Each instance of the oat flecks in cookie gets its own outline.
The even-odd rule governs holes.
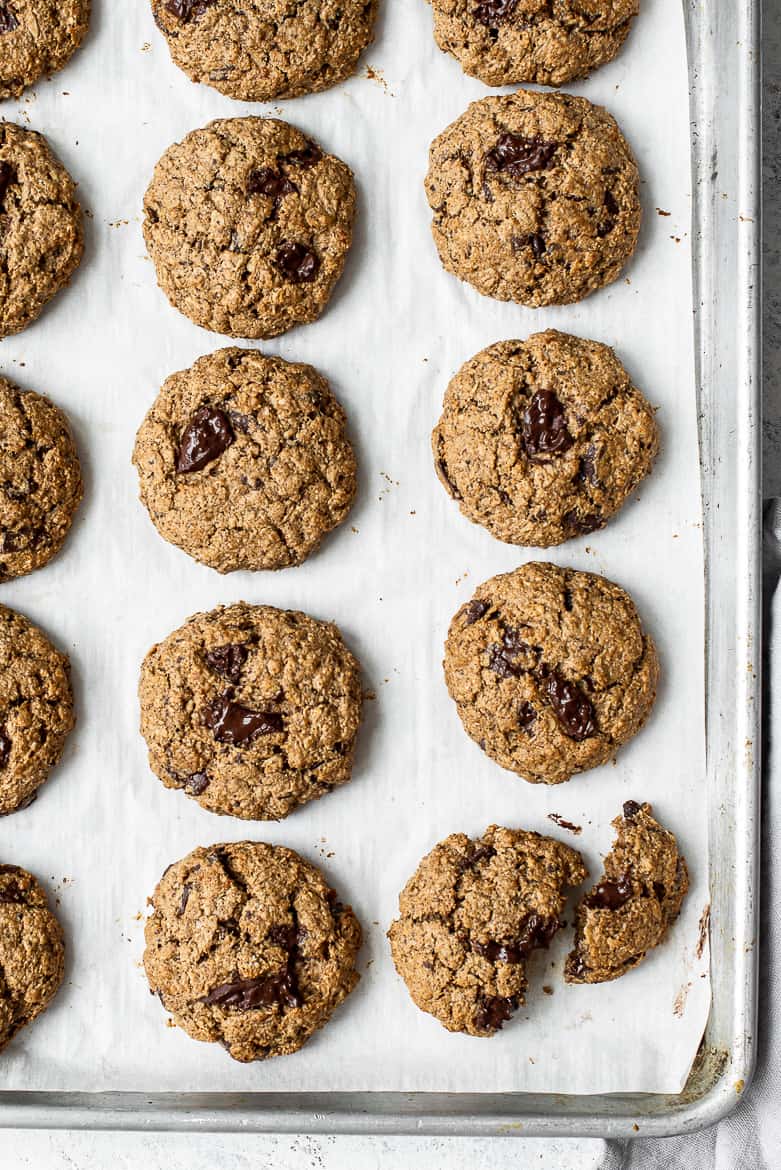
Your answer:
[[[153,912],[146,925],[144,963],[149,985],[178,1025],[196,1040],[221,1043],[234,1060],[248,1062],[296,1052],[330,1017],[359,981],[354,962],[361,944],[361,927],[350,906],[341,903],[319,870],[288,848],[246,841],[199,848],[167,869],[153,894]]]
[[[650,804],[626,801],[622,814],[612,822],[617,834],[612,850],[605,858],[603,876],[579,904],[576,914],[576,939],[565,966],[565,980],[570,983],[599,983],[616,979],[638,965],[651,949],[659,945],[678,916],[688,887],[688,871],[674,836],[654,819]]]
[[[528,960],[534,950],[547,947],[560,926],[567,888],[581,884],[587,873],[579,853],[567,845],[533,832],[491,826],[477,841],[456,833],[443,840],[423,859],[399,897],[400,915],[388,932],[394,963],[418,1008],[435,1016],[449,1031],[491,1037],[525,1001]]]
[[[192,368],[169,376],[138,432],[133,459],[139,475],[141,498],[160,534],[196,559],[224,573],[239,569],[278,569],[302,563],[318,546],[323,536],[346,519],[356,491],[356,460],[345,430],[345,415],[325,380],[313,367],[232,347],[199,359]]]
[[[360,668],[335,625],[298,612],[240,603],[196,615],[149,652],[143,663],[140,683],[141,731],[148,744],[150,766],[167,787],[182,789],[210,811],[249,819],[272,820],[285,817],[298,806],[323,795],[350,779],[362,704]]]
[[[609,347],[550,329],[521,341],[505,341],[489,346],[463,365],[448,385],[441,417],[432,437],[435,468],[447,491],[458,500],[463,515],[487,528],[498,539],[515,544],[545,547],[601,529],[650,471],[658,450],[658,431],[653,411]]]
[[[273,119],[246,117],[214,121],[169,148],[158,162],[144,200],[144,234],[160,286],[174,306],[201,327],[236,338],[269,338],[318,318],[324,310],[344,266],[351,240],[355,206],[355,188],[351,169],[288,123]]]
[[[553,784],[568,780],[572,775],[608,762],[645,722],[655,701],[659,670],[654,642],[643,628],[631,597],[618,585],[598,575],[533,562],[480,584],[472,600],[460,608],[451,622],[445,649],[445,679],[466,732],[496,762],[531,782]]]
[[[360,55],[373,39],[378,0],[298,0],[294,5],[287,0],[254,0],[238,5],[232,0],[151,0],[155,21],[166,38],[173,61],[194,81],[210,85],[228,96],[244,101],[266,101],[322,91],[343,81],[353,74]]]
[[[622,47],[639,7],[639,0],[559,0],[552,4],[547,0],[432,0],[435,39],[440,48],[457,59],[466,73],[494,86],[529,82],[545,85],[559,85],[585,76],[613,59]]]
[[[0,863],[0,1009],[0,1052],[21,1029],[33,1022],[48,1006],[61,984],[64,972],[64,937],[59,923],[49,909],[44,891],[33,876],[19,867]]]
[[[35,83],[42,75],[54,73],[64,66],[81,43],[88,28],[90,16],[90,0],[0,0],[0,100],[19,97],[25,88]]]
[[[534,307],[575,302],[616,279],[635,249],[641,220],[638,170],[630,148],[610,113],[579,96],[519,91],[513,95],[488,97],[473,104],[432,143],[425,191],[433,212],[432,231],[443,267],[485,295]]]

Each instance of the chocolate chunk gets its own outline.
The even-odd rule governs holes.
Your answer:
[[[572,447],[574,441],[567,427],[563,405],[553,391],[545,389],[536,392],[532,397],[521,418],[521,442],[528,459],[537,462],[543,462],[550,458],[561,456]]]
[[[0,769],[6,768],[9,760],[12,744],[11,740],[7,733],[5,725],[0,725]]]
[[[518,677],[528,668],[517,661],[520,656],[531,651],[532,647],[521,638],[519,631],[512,627],[505,627],[502,636],[502,644],[491,644],[488,648],[489,659],[488,666],[502,678]]]
[[[465,624],[469,625],[473,624],[483,617],[490,608],[490,602],[480,599],[473,599],[465,608]]]
[[[528,244],[531,249],[535,259],[539,259],[544,255],[547,250],[546,241],[542,235],[533,233],[528,236]]]
[[[518,1003],[514,997],[505,997],[491,996],[481,998],[474,1016],[474,1025],[482,1031],[495,1031],[501,1029],[504,1022],[510,1019],[513,1012],[517,1009]]]
[[[450,476],[448,468],[444,459],[440,458],[438,461],[438,467],[443,478],[453,499],[458,500],[462,500],[462,495]]]
[[[307,145],[303,148],[291,151],[280,157],[279,161],[283,164],[288,164],[298,166],[302,168],[307,169],[313,166],[322,159],[322,150],[314,143],[307,139]]]
[[[615,226],[617,217],[619,213],[619,207],[614,197],[608,189],[604,196],[604,207],[606,214],[600,221],[597,226],[596,232],[598,237],[603,238],[611,232]]]
[[[295,925],[283,925],[279,924],[271,927],[268,932],[268,939],[274,945],[289,952],[296,948],[306,935],[306,930]]]
[[[219,985],[211,990],[201,1001],[207,1004],[219,1006],[223,1008],[236,1008],[242,1012],[275,1005],[291,1007],[300,1007],[302,1000],[294,974],[289,963],[277,973],[263,977],[238,980]]]
[[[276,268],[292,283],[304,283],[313,281],[316,277],[320,267],[320,259],[312,250],[303,243],[291,241],[285,241],[278,248],[275,259]]]
[[[210,670],[234,683],[238,682],[242,669],[247,657],[248,651],[246,646],[242,644],[227,644],[204,653],[204,660]]]
[[[189,473],[199,471],[221,455],[236,440],[227,415],[220,409],[205,404],[193,415],[182,436],[175,470],[180,473]]]
[[[0,888],[0,904],[24,904],[25,900],[22,892],[18,884],[14,881],[10,881]]]
[[[544,680],[543,688],[548,698],[555,716],[565,733],[571,738],[579,742],[595,734],[597,730],[594,709],[589,699],[577,685],[567,680],[557,671],[552,671]]]
[[[653,888],[654,894],[658,901],[662,902],[666,895],[666,889],[663,883],[656,881],[653,884]]]
[[[200,795],[208,788],[210,781],[208,774],[201,772],[190,774],[184,781],[184,788],[187,793],[196,796]]]
[[[462,872],[475,866],[482,860],[488,860],[494,856],[496,851],[491,845],[481,844],[476,846],[470,846],[468,852],[457,859],[456,864],[458,869]]]
[[[623,803],[623,815],[625,819],[630,819],[637,815],[641,808],[640,804],[633,800],[629,800]]]
[[[278,202],[286,195],[296,192],[296,187],[283,173],[270,167],[263,167],[252,171],[248,176],[247,185],[247,194],[252,195],[262,195],[273,199]]]
[[[518,0],[477,0],[473,9],[473,15],[478,22],[488,27],[496,26],[509,19],[513,14],[517,6]]]
[[[204,714],[204,721],[218,742],[235,745],[253,742],[258,736],[282,732],[284,725],[282,714],[275,712],[262,712],[254,711],[231,699],[229,692],[225,692],[208,706]]]
[[[590,909],[608,909],[614,911],[619,909],[633,896],[633,889],[629,874],[625,873],[616,881],[604,880],[597,885],[594,891],[585,898],[583,904]]]
[[[541,947],[546,949],[561,925],[557,918],[546,919],[536,914],[531,914],[524,923],[518,938],[509,943],[501,943],[493,941],[486,943],[472,942],[472,949],[493,962],[497,961],[515,964],[525,961],[533,950]]]
[[[580,460],[578,473],[575,478],[577,483],[589,483],[593,486],[598,486],[598,479],[596,471],[596,449],[594,444],[590,443],[587,448],[585,454]]]
[[[15,14],[6,0],[0,0],[0,36],[10,32],[19,27],[19,22]],[[0,196],[2,193],[2,188],[0,182]]]
[[[568,532],[574,535],[586,535],[595,531],[604,526],[604,520],[601,516],[592,513],[581,515],[574,510],[570,510],[562,516],[562,526]]]
[[[11,184],[16,180],[16,172],[13,166],[9,163],[5,161],[0,161],[0,208],[2,205],[2,200]]]
[[[203,15],[217,0],[168,0],[166,6],[166,10],[183,22],[187,23]]]
[[[549,142],[539,137],[529,138],[505,132],[498,140],[494,147],[485,156],[486,172],[499,172],[508,174],[511,178],[520,179],[527,173],[548,168],[559,145],[557,142]]]
[[[537,716],[536,712],[532,704],[527,701],[523,701],[520,705],[518,713],[518,724],[521,729],[525,731],[530,732],[536,722]]]
[[[184,914],[189,898],[191,891],[191,886],[188,884],[183,884],[180,902],[176,912],[180,917]]]

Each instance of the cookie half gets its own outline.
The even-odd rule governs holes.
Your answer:
[[[663,942],[672,923],[677,919],[689,884],[687,867],[674,836],[653,818],[651,804],[628,801],[623,805],[623,815],[612,821],[617,835],[612,849],[605,859],[603,877],[583,899],[577,908],[575,944],[566,961],[565,981],[571,983],[600,983],[618,978],[639,964],[650,950]]]
[[[195,615],[145,656],[140,679],[141,731],[148,744],[150,766],[167,787],[182,789],[210,811],[249,819],[276,820],[349,780],[362,706],[360,668],[335,625],[297,612],[240,603]]]
[[[35,877],[15,865],[0,864],[0,1015],[0,1052],[22,1028],[31,1023],[46,1009],[61,985],[64,973],[64,938],[61,926],[48,907],[46,895]]]
[[[490,826],[479,840],[456,833],[443,840],[423,859],[399,897],[400,915],[388,932],[394,963],[418,1008],[435,1016],[449,1031],[491,1037],[526,999],[528,959],[535,949],[546,948],[560,927],[567,888],[579,885],[587,875],[579,852],[556,840],[531,832]]]
[[[153,913],[146,923],[144,964],[150,987],[174,1019],[193,1039],[221,1043],[236,1061],[249,1062],[297,1052],[327,1021],[360,980],[354,964],[361,944],[361,927],[350,906],[342,904],[319,870],[288,848],[246,841],[199,848],[167,868],[152,897]]]
[[[461,607],[451,622],[445,649],[445,679],[466,732],[496,762],[531,782],[553,784],[568,780],[572,775],[608,762],[645,722],[655,701],[659,670],[654,642],[644,630],[631,597],[618,585],[598,575],[533,562],[480,584],[471,601]]]
[[[505,341],[489,346],[463,365],[447,387],[441,418],[431,437],[435,467],[443,485],[469,519],[486,527],[496,538],[514,544],[547,547],[602,528],[651,470],[660,444],[654,413],[609,346],[548,329],[523,341]]]
[[[192,368],[169,376],[138,432],[133,458],[139,477],[141,499],[161,536],[217,571],[277,569],[301,563],[316,549],[324,535],[346,519],[356,491],[356,460],[345,431],[346,417],[324,378],[309,365],[295,364],[251,350],[231,348],[201,358]]]
[[[638,169],[631,151],[614,118],[605,110],[578,96],[521,90],[511,95],[488,97],[474,103],[432,143],[425,188],[433,212],[432,231],[443,267],[485,295],[534,307],[575,302],[616,279],[636,248],[641,218]]]
[[[90,16],[90,0],[0,0],[0,100],[17,97],[44,74],[50,74],[61,69],[81,44],[88,28]]]
[[[270,338],[321,316],[344,266],[351,241],[356,199],[353,175],[348,167],[288,123],[272,119],[246,117],[214,121],[169,148],[158,162],[144,200],[144,235],[160,286],[174,306],[199,326],[237,338]]]

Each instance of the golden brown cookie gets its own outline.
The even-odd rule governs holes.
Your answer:
[[[49,909],[45,893],[35,878],[23,869],[14,865],[0,864],[0,1052],[22,1028],[31,1023],[46,1009],[61,985],[64,972],[64,939],[61,926]]]
[[[33,84],[44,74],[50,74],[61,69],[80,45],[88,28],[90,16],[90,0],[0,0],[0,100],[20,96],[24,89]]]

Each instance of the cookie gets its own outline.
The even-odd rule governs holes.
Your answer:
[[[42,135],[9,122],[0,122],[0,337],[18,333],[34,321],[54,295],[67,284],[80,262],[83,254],[83,222],[73,180],[53,153]]]
[[[361,944],[361,927],[351,908],[341,903],[319,870],[291,850],[280,846],[245,841],[198,848],[166,870],[152,897],[153,913],[146,923],[144,964],[149,986],[175,1021],[192,1039],[221,1043],[236,1061],[249,1062],[297,1052],[321,1028],[360,980],[354,964]]]
[[[278,569],[301,563],[316,549],[324,535],[346,519],[356,491],[356,460],[345,431],[346,416],[323,377],[308,365],[295,364],[251,350],[231,348],[201,358],[192,368],[169,376],[138,432],[133,459],[139,475],[141,498],[160,534],[199,561],[224,573],[239,569]]]
[[[461,607],[451,622],[445,649],[445,679],[466,731],[494,761],[531,782],[553,784],[568,780],[572,775],[608,762],[646,721],[655,700],[659,669],[654,643],[644,631],[631,597],[619,586],[598,575],[533,562],[480,584],[471,601]]]
[[[636,248],[641,218],[638,170],[630,149],[612,116],[580,96],[519,91],[511,95],[488,97],[474,103],[432,143],[425,187],[433,214],[432,231],[443,267],[485,295],[534,307],[575,302],[616,279]]]
[[[40,629],[14,610],[0,605],[0,817],[32,804],[38,789],[61,758],[65,741],[75,722],[68,658],[54,647]]]
[[[46,1009],[61,985],[64,973],[64,939],[61,926],[48,907],[46,895],[36,879],[26,871],[14,865],[0,864],[0,1008],[0,1052],[22,1028],[31,1023]]]
[[[535,949],[546,948],[560,927],[566,888],[581,884],[587,873],[579,853],[567,845],[532,832],[490,826],[477,841],[459,833],[447,837],[423,859],[399,897],[400,915],[388,932],[394,964],[419,1009],[435,1016],[449,1031],[491,1037],[525,1001],[528,960]]]
[[[356,198],[351,169],[292,126],[279,120],[248,117],[214,121],[169,148],[158,162],[144,200],[144,235],[160,286],[174,307],[201,327],[237,338],[270,338],[321,316],[344,266],[351,240]]]
[[[90,16],[90,0],[0,0],[0,100],[17,97],[44,74],[50,74],[61,69],[80,46],[88,28]]]
[[[168,788],[180,788],[210,811],[247,819],[276,820],[349,780],[362,706],[360,668],[335,625],[298,612],[240,603],[195,615],[146,655],[140,677],[141,731],[148,745],[150,767]]]
[[[613,821],[617,836],[612,849],[605,859],[603,877],[583,899],[577,908],[575,944],[565,963],[565,981],[569,983],[599,983],[616,979],[638,965],[650,950],[661,943],[678,915],[688,887],[688,871],[674,836],[653,818],[650,804],[626,801],[622,814]]]
[[[632,383],[610,347],[550,329],[521,341],[505,341],[489,346],[463,365],[448,386],[441,417],[432,437],[435,466],[441,482],[467,518],[487,528],[496,538],[510,543],[546,547],[603,527],[651,470],[658,451],[658,433],[653,410]]]
[[[455,57],[467,73],[494,87],[525,82],[557,86],[585,76],[617,55],[639,10],[639,0],[530,0],[431,0],[434,18],[434,34],[438,46]]]
[[[66,417],[58,407],[46,397],[31,391],[24,392],[0,375],[0,582],[22,576],[46,564],[62,547],[84,493],[79,460]]]
[[[354,73],[360,55],[373,39],[377,0],[296,0],[295,5],[283,0],[236,4],[234,0],[151,0],[155,21],[165,37],[174,63],[195,82],[206,83],[229,97],[244,101],[266,101],[322,91],[343,81]]]

